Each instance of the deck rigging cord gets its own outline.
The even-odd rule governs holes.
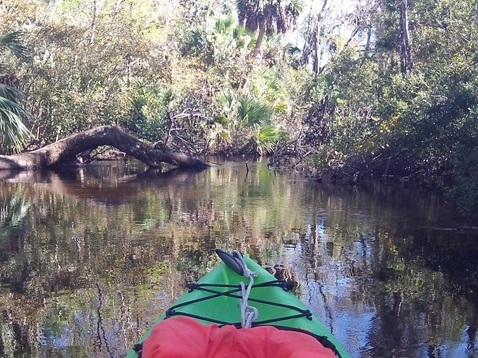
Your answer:
[[[257,277],[257,273],[252,271],[248,268],[242,255],[239,251],[235,250],[230,253],[224,251],[216,248],[216,252],[223,262],[236,273],[250,279],[249,283],[246,287],[242,281],[237,285],[198,283],[193,283],[188,286],[190,293],[194,290],[201,290],[210,293],[210,295],[177,304],[170,307],[166,312],[166,317],[181,315],[190,317],[222,325],[232,324],[238,328],[245,328],[277,322],[294,318],[305,317],[310,320],[312,319],[312,313],[308,310],[304,310],[294,306],[285,304],[258,299],[250,297],[252,289],[256,289],[274,286],[282,287],[285,291],[290,291],[293,286],[290,282],[278,280],[269,281],[257,284],[254,281],[254,277]],[[179,308],[192,304],[220,297],[221,296],[226,296],[239,299],[241,303],[241,322],[229,322],[181,311]],[[259,311],[254,307],[249,305],[249,301],[293,310],[297,312],[297,314],[279,317],[261,321],[257,321]],[[218,290],[221,288],[230,288],[225,291]]]
[[[245,283],[241,281],[239,284],[241,289],[241,306],[240,304],[241,312],[241,328],[251,328],[253,323],[259,315],[259,311],[256,307],[248,305],[248,301],[252,288],[254,284],[254,278],[258,276],[257,272],[250,271],[240,252],[234,249],[231,254],[237,261],[243,272],[243,276],[249,279],[249,283],[246,289]]]
[[[190,293],[194,290],[200,290],[210,293],[210,295],[176,304],[170,307],[165,313],[166,317],[178,316],[179,315],[186,316],[222,325],[233,325],[239,328],[242,326],[242,322],[236,322],[224,321],[205,316],[203,316],[181,311],[180,308],[204,301],[213,299],[221,296],[225,296],[239,299],[243,296],[237,293],[241,291],[241,287],[237,285],[198,283],[193,283],[188,286]],[[294,310],[298,314],[279,317],[273,319],[257,321],[252,322],[252,327],[281,321],[296,318],[305,317],[310,320],[312,319],[312,313],[308,310],[304,310],[294,306],[277,302],[272,302],[265,300],[249,297],[248,301]],[[257,289],[269,287],[280,287],[287,291],[288,291],[288,282],[275,280],[256,284],[251,289]],[[226,291],[220,291],[219,288],[230,288]]]

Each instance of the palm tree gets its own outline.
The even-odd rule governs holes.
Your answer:
[[[19,104],[19,100],[21,93],[15,88],[16,78],[14,74],[8,73],[4,65],[0,61],[0,146],[1,150],[7,153],[18,152],[23,148],[30,134],[23,122],[23,118],[27,118],[31,115]],[[22,61],[29,61],[29,51],[22,43],[22,32],[13,32],[0,37],[0,56],[8,50]]]
[[[298,16],[302,9],[302,5],[301,0],[237,0],[237,4],[240,24],[244,26],[251,31],[258,31],[257,41],[253,53],[253,57],[258,54],[266,35],[270,35],[274,33],[284,33],[294,27]]]

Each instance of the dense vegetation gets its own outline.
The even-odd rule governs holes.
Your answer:
[[[355,1],[344,11],[326,0],[310,2],[295,0],[223,0],[219,1],[83,0],[46,1],[42,0],[11,0],[0,4],[0,80],[1,146],[4,153],[38,147],[77,131],[104,124],[119,124],[142,138],[193,154],[238,154],[271,155],[271,164],[287,166],[354,181],[369,177],[426,182],[436,185],[457,200],[464,214],[473,214],[478,208],[478,136],[477,115],[478,5],[476,0],[389,0]]]

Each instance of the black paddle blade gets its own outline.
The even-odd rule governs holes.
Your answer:
[[[215,249],[216,253],[227,266],[237,273],[242,276],[244,273],[244,271],[237,258],[232,254],[225,251],[221,249]]]

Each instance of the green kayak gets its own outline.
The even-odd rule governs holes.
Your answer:
[[[184,294],[158,320],[156,324],[170,317],[181,316],[191,317],[203,324],[233,325],[239,328],[244,326],[244,309],[241,313],[241,299],[244,298],[245,286],[249,285],[250,279],[244,276],[244,269],[237,259],[237,251],[231,255],[219,249],[215,250],[224,262],[201,278],[198,282],[191,285],[189,291]],[[250,323],[252,327],[261,326],[273,326],[280,329],[297,331],[306,333],[314,337],[324,346],[333,350],[337,357],[346,358],[350,356],[325,326],[290,290],[290,283],[278,280],[271,274],[247,256],[239,254],[246,271],[254,272],[253,283],[248,292],[246,301],[258,314]],[[126,358],[139,358],[142,344],[152,332],[151,328],[141,339],[135,347],[129,351]]]

